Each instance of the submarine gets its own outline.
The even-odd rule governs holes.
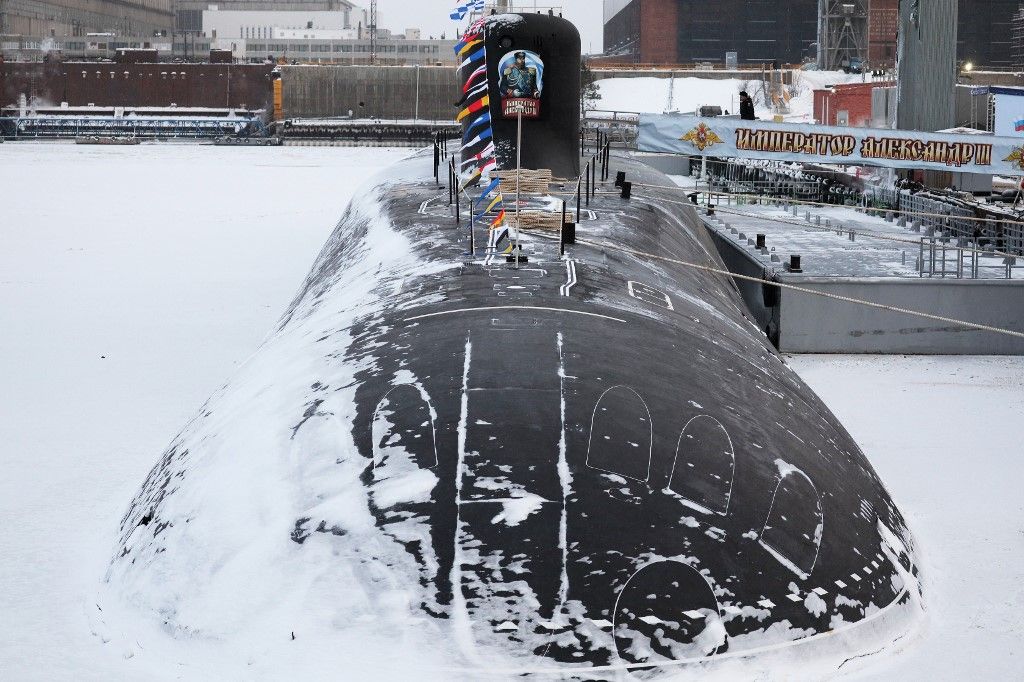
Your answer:
[[[649,679],[719,671],[784,678],[838,670],[909,637],[923,610],[915,540],[881,480],[843,425],[785,363],[750,313],[693,207],[679,205],[666,177],[627,153],[612,153],[609,164],[645,188],[642,198],[599,190],[575,226],[576,244],[514,223],[516,211],[558,212],[580,176],[580,37],[571,22],[545,14],[492,14],[471,25],[459,42],[461,139],[450,144],[460,192],[474,208],[456,221],[428,150],[418,151],[367,185],[353,200],[287,310],[259,349],[174,438],[127,507],[104,582],[137,614],[173,637],[217,642],[261,635],[282,643],[319,634],[321,643],[366,627],[390,642],[392,656],[418,657],[453,678]],[[526,198],[509,189],[517,167],[550,170],[552,184]]]

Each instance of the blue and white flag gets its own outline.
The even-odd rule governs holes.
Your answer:
[[[470,10],[477,11],[483,11],[485,4],[485,0],[470,0],[470,1],[456,7],[450,14],[450,18],[453,20],[462,20]]]

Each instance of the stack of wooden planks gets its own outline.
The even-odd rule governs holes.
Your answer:
[[[524,194],[547,194],[552,180],[552,171],[548,169],[520,169],[519,174],[519,193]],[[499,188],[504,195],[515,196],[517,187],[517,173],[515,169],[497,171],[493,174],[500,180]]]
[[[561,220],[562,216],[561,211],[555,212],[539,211],[531,210],[529,211],[521,211],[519,215],[519,229],[524,230],[550,230],[557,231],[561,229]],[[512,211],[508,216],[507,220],[509,227],[514,227],[516,222],[516,214]],[[571,212],[567,212],[566,216],[566,220],[569,224],[575,221],[575,217]]]

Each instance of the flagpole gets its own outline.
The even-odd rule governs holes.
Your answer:
[[[520,189],[521,155],[522,131],[522,112],[521,106],[518,113],[517,142],[516,197],[516,215],[515,238],[515,268],[519,269],[519,256],[521,248],[520,243],[520,206],[521,202]]]

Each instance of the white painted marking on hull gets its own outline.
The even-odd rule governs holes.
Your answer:
[[[577,284],[577,279],[575,261],[571,258],[566,260],[567,282],[561,286],[560,290],[561,296],[570,296],[570,291]]]
[[[562,510],[559,531],[559,545],[562,556],[559,591],[559,607],[556,612],[559,619],[568,598],[569,582],[567,567],[569,561],[567,533],[567,512],[568,500],[572,492],[572,477],[567,460],[566,414],[564,341],[563,332],[557,332],[557,345],[559,360],[560,406],[561,433],[559,443],[559,456],[557,468],[562,495]]]
[[[625,320],[601,314],[575,310],[560,308],[536,306],[492,306],[488,307],[463,308],[437,312],[406,318],[405,322],[410,322],[428,318],[470,312],[502,310],[534,310],[565,313],[587,316],[605,319],[622,323],[626,322]]]
[[[472,632],[472,624],[462,586],[462,569],[464,558],[460,544],[461,518],[459,511],[462,500],[463,478],[465,471],[465,464],[468,422],[468,382],[472,351],[471,336],[467,335],[465,348],[460,417],[458,428],[458,455],[455,475],[456,493],[456,518],[453,562],[450,575],[453,595],[452,614],[452,621],[454,637],[463,654],[471,660],[476,660],[476,647]]]

